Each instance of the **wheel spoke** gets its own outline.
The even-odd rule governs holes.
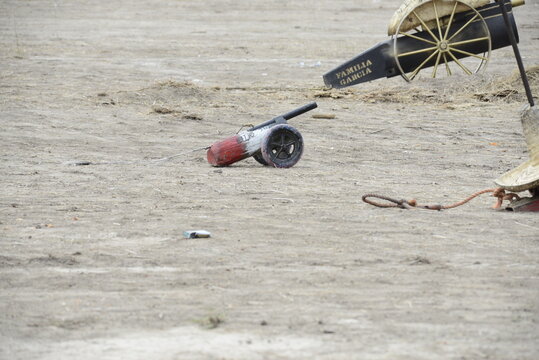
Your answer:
[[[482,37],[473,39],[460,41],[459,42],[455,42],[448,44],[452,47],[456,46],[481,41],[488,41],[489,39],[489,37],[487,35],[486,37]]]
[[[448,53],[452,58],[466,74],[470,75],[473,73],[463,65],[451,52],[448,52]]]
[[[422,28],[428,32],[432,37],[435,41],[440,41],[432,32],[424,22],[415,11],[416,10],[412,10],[412,12],[417,18],[421,23],[422,24]]]
[[[489,60],[486,57],[475,54],[465,51],[455,48],[451,47],[450,48],[451,51],[455,51],[466,55],[469,56],[471,56],[485,61]]]
[[[447,38],[448,43],[450,41],[467,27],[472,22],[480,15],[477,13],[464,25],[448,39]]]
[[[271,151],[273,154],[274,158],[279,159],[285,159],[289,158],[291,154],[291,150],[295,148],[297,140],[292,136],[289,135],[289,134],[282,132],[278,138],[274,138],[271,142],[272,148],[271,146]]]
[[[424,65],[438,53],[439,53],[439,50],[437,50],[434,52],[421,63],[412,73],[410,77],[410,80],[412,80],[423,67]]]
[[[289,147],[296,144],[296,140],[293,140],[291,141],[284,145],[284,146],[288,148]]]
[[[446,69],[448,76],[451,76],[452,75],[451,70],[448,63],[447,58],[445,52],[443,55],[444,61],[446,68]]]
[[[418,54],[420,53],[432,51],[437,49],[437,47],[429,47],[431,48],[427,48],[413,51],[400,54],[398,54],[398,57],[402,57],[410,55]]]
[[[445,40],[447,37],[453,20],[456,10],[456,8],[458,3],[456,0],[449,20],[446,30],[443,40]]]
[[[432,78],[436,78],[437,69],[439,64],[442,53],[443,52],[438,51],[437,59],[436,60],[433,71],[432,76]]]
[[[285,149],[283,146],[280,146],[276,148],[276,155],[274,155],[278,158],[279,158],[282,152],[286,150]]]
[[[415,35],[407,33],[401,32],[399,32],[400,35],[409,36],[407,37],[413,38],[417,40],[423,41],[433,45],[437,45],[437,43],[436,42],[427,40]]]
[[[434,9],[437,25],[439,35],[439,39],[442,40],[443,38],[441,27],[437,10],[436,4],[436,0],[432,0],[432,2]]]

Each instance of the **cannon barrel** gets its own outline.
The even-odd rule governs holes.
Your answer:
[[[250,131],[251,131],[263,128],[269,125],[281,123],[286,123],[286,121],[298,116],[302,114],[317,108],[317,102],[311,102],[282,115],[274,118],[258,125],[248,129]]]

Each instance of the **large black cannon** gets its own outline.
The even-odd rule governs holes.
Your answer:
[[[491,51],[511,44],[504,22],[501,7],[495,2],[490,3],[489,0],[406,0],[392,18],[388,32],[390,39],[380,43],[327,73],[323,76],[325,84],[330,87],[341,88],[385,77],[401,76],[408,81],[413,80],[421,70],[431,68],[430,77],[448,76],[460,72],[471,74],[479,71],[485,67],[490,58]],[[509,16],[510,23],[518,40],[518,35],[512,9],[516,6],[524,4],[524,0],[505,0],[505,7]]]

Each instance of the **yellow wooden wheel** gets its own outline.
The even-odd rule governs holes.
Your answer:
[[[491,48],[491,39],[489,29],[482,15],[474,8],[462,1],[456,0],[433,0],[424,2],[419,0],[418,5],[408,7],[406,16],[401,16],[392,36],[393,44],[393,55],[397,66],[404,80],[410,81],[417,77],[421,71],[433,67],[427,73],[433,78],[449,76],[458,73],[464,73],[468,75],[479,72],[485,68],[490,58]]]

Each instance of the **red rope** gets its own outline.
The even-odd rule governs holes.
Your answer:
[[[386,196],[375,194],[366,194],[361,197],[363,201],[374,206],[385,208],[396,207],[406,209],[411,209],[416,208],[432,210],[439,210],[455,208],[468,202],[479,195],[486,193],[492,193],[492,196],[497,198],[497,203],[492,207],[495,209],[500,209],[505,199],[511,201],[515,199],[519,201],[520,197],[514,193],[506,193],[503,188],[492,188],[490,189],[485,189],[472,194],[463,200],[449,205],[419,205],[415,199],[409,200],[399,200]],[[390,203],[382,203],[371,200],[368,198],[377,198],[386,201]]]

